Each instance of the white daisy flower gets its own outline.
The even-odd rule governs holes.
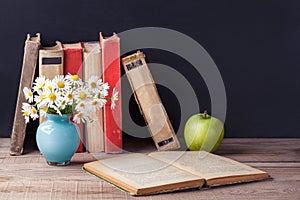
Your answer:
[[[87,88],[85,87],[79,87],[74,93],[74,98],[76,102],[77,103],[88,100],[90,97],[91,96]]]
[[[59,75],[55,76],[55,77],[52,82],[55,89],[57,88],[58,90],[63,91],[68,91],[70,89],[71,85],[71,83],[65,80],[64,76],[62,75]]]
[[[40,76],[42,77],[37,77],[35,80],[34,84],[32,85],[34,85],[33,90],[38,92],[43,90],[43,86],[44,87],[46,83],[46,79],[45,76]]]
[[[72,104],[73,102],[74,96],[72,91],[69,91],[65,94],[65,98],[67,102],[67,104]]]
[[[30,117],[34,120],[38,118],[39,116],[37,111],[35,107],[33,106],[31,106],[31,108]]]
[[[80,112],[76,114],[75,114],[73,118],[74,119],[72,120],[78,124],[81,122],[85,123],[86,120],[88,120],[88,118],[84,112]]]
[[[29,89],[26,87],[24,87],[23,90],[23,92],[25,96],[26,100],[28,100],[29,103],[32,103],[33,101],[33,92]]]
[[[114,109],[116,105],[115,101],[119,100],[118,99],[118,91],[115,90],[115,88],[113,88],[111,100],[111,109]]]
[[[31,105],[27,103],[23,103],[22,105],[22,109],[23,115],[25,119],[25,123],[28,123],[30,118],[29,119],[31,112]]]
[[[71,85],[78,86],[82,86],[83,84],[82,80],[80,78],[77,74],[73,75],[69,73],[68,73],[65,78],[70,84],[71,82]]]
[[[83,112],[87,113],[90,112],[91,108],[90,107],[90,103],[87,101],[83,101],[79,102],[75,107],[75,110],[78,112]]]
[[[105,103],[104,102],[102,99],[93,99],[90,104],[91,106],[91,110],[90,108],[91,112],[96,112],[96,110],[97,110],[104,106]],[[105,101],[106,103],[106,100]]]
[[[101,90],[102,80],[97,77],[99,76],[91,76],[88,81],[88,87],[92,92],[96,92],[100,90]]]
[[[44,101],[45,101],[45,104],[49,107],[50,107],[54,104],[57,105],[59,104],[59,100],[60,92],[52,89],[53,90],[48,90],[45,92],[46,98]]]

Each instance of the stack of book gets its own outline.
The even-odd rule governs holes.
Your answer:
[[[121,88],[120,79],[121,75],[120,68],[120,39],[115,33],[110,37],[104,38],[100,32],[99,40],[91,42],[81,42],[66,44],[57,41],[55,46],[47,47],[40,46],[40,33],[35,37],[28,36],[25,43],[25,47],[23,64],[15,116],[11,138],[12,138],[10,155],[22,155],[23,147],[26,131],[26,125],[21,112],[22,102],[26,102],[23,96],[22,87],[31,87],[34,77],[36,64],[38,63],[39,72],[39,76],[44,76],[49,79],[53,79],[57,75],[66,75],[68,74],[77,75],[84,80],[88,80],[92,76],[97,76],[110,84],[109,95],[111,95],[114,87],[118,91],[119,100],[114,110],[111,110],[109,104],[105,105],[103,109],[98,111],[95,115],[95,121],[84,124],[78,124],[81,140],[77,152],[82,152],[86,149],[88,152],[95,153],[104,151],[107,153],[118,153],[122,152],[122,129]],[[45,118],[40,118],[40,123],[44,122]],[[29,75],[32,78],[28,79]]]

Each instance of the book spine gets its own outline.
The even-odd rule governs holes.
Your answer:
[[[75,43],[73,44],[63,44],[64,58],[64,74],[66,75],[69,73],[73,75],[76,74],[81,78],[83,78],[82,75],[82,64],[83,60],[82,51],[83,50],[82,47],[81,43]],[[79,153],[79,152],[83,152],[83,144],[84,132],[83,134],[84,128],[82,123],[78,124],[77,125],[80,131],[80,142],[78,148],[76,152]]]
[[[104,107],[104,129],[105,153],[118,153],[122,152],[122,121],[121,98],[121,84],[120,79],[121,75],[120,68],[120,39],[114,32],[114,35],[108,38],[104,38],[100,32],[100,38],[99,38],[102,51],[103,78],[103,82],[108,82],[110,86],[108,93],[109,96],[112,96],[112,92],[114,87],[118,92],[118,99],[115,109],[111,109],[111,103],[109,100]]]
[[[165,150],[176,149],[180,147],[177,137],[170,122],[169,118],[162,103],[152,76],[150,71],[146,63],[143,52],[136,52],[138,53],[129,56],[122,59],[123,66],[131,86],[134,92],[135,98],[137,102],[152,136],[157,149],[160,150]]]
[[[63,75],[63,69],[64,53],[62,47],[62,45],[59,41],[55,46],[51,47],[42,47],[39,51],[39,76],[45,76],[45,78],[51,80],[57,75]],[[40,123],[44,122],[46,119],[46,117],[40,115],[39,119]]]
[[[33,81],[36,67],[38,58],[38,52],[40,45],[40,35],[38,32],[35,37],[31,37],[28,33],[25,43],[23,61],[21,75],[20,79],[19,86],[17,101],[16,106],[13,126],[11,136],[10,155],[14,156],[17,155],[21,155],[23,151],[23,147],[26,131],[26,124],[22,112],[22,103],[26,101],[25,97],[23,93],[23,88],[26,87],[31,88]]]
[[[103,118],[103,110],[102,108],[98,110],[92,116],[93,122],[86,121],[85,126],[85,145],[88,152],[93,153],[104,152],[104,141]],[[83,77],[84,81],[88,81],[91,76],[96,76],[101,79],[102,73],[102,68],[101,49],[98,41],[96,42],[91,42],[83,43],[84,54],[83,55],[84,60],[83,67]]]

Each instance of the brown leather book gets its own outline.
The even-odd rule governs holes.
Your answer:
[[[146,63],[143,52],[138,51],[137,53],[133,54],[122,59],[123,66],[129,81],[134,93],[136,101],[139,106],[140,110],[143,115],[147,125],[150,131],[155,144],[158,150],[165,150],[176,149],[180,147],[177,137],[170,122],[169,118],[162,103],[155,84],[153,78],[149,69]]]
[[[31,88],[32,86],[38,58],[38,51],[40,47],[40,35],[38,32],[35,37],[28,34],[25,43],[23,60],[22,69],[19,85],[18,96],[16,106],[13,126],[11,136],[10,155],[14,156],[17,155],[21,155],[23,151],[23,147],[26,131],[26,124],[22,112],[22,103],[26,101],[25,97],[23,93],[23,88],[26,87]]]

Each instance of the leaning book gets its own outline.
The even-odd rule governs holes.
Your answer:
[[[127,154],[120,156],[91,162],[84,164],[83,169],[96,176],[128,192],[132,195],[146,195],[195,188],[211,187],[215,186],[262,180],[270,177],[266,172],[253,168],[249,166],[230,159],[203,151],[162,151],[160,152],[154,152],[147,155],[143,154]]]
[[[167,150],[176,149],[180,148],[180,144],[175,133],[169,118],[162,102],[158,93],[154,80],[145,60],[145,56],[143,52],[138,51],[138,52],[128,56],[122,59],[123,66],[134,94],[137,103],[149,129],[153,140],[158,150],[161,151]]]

